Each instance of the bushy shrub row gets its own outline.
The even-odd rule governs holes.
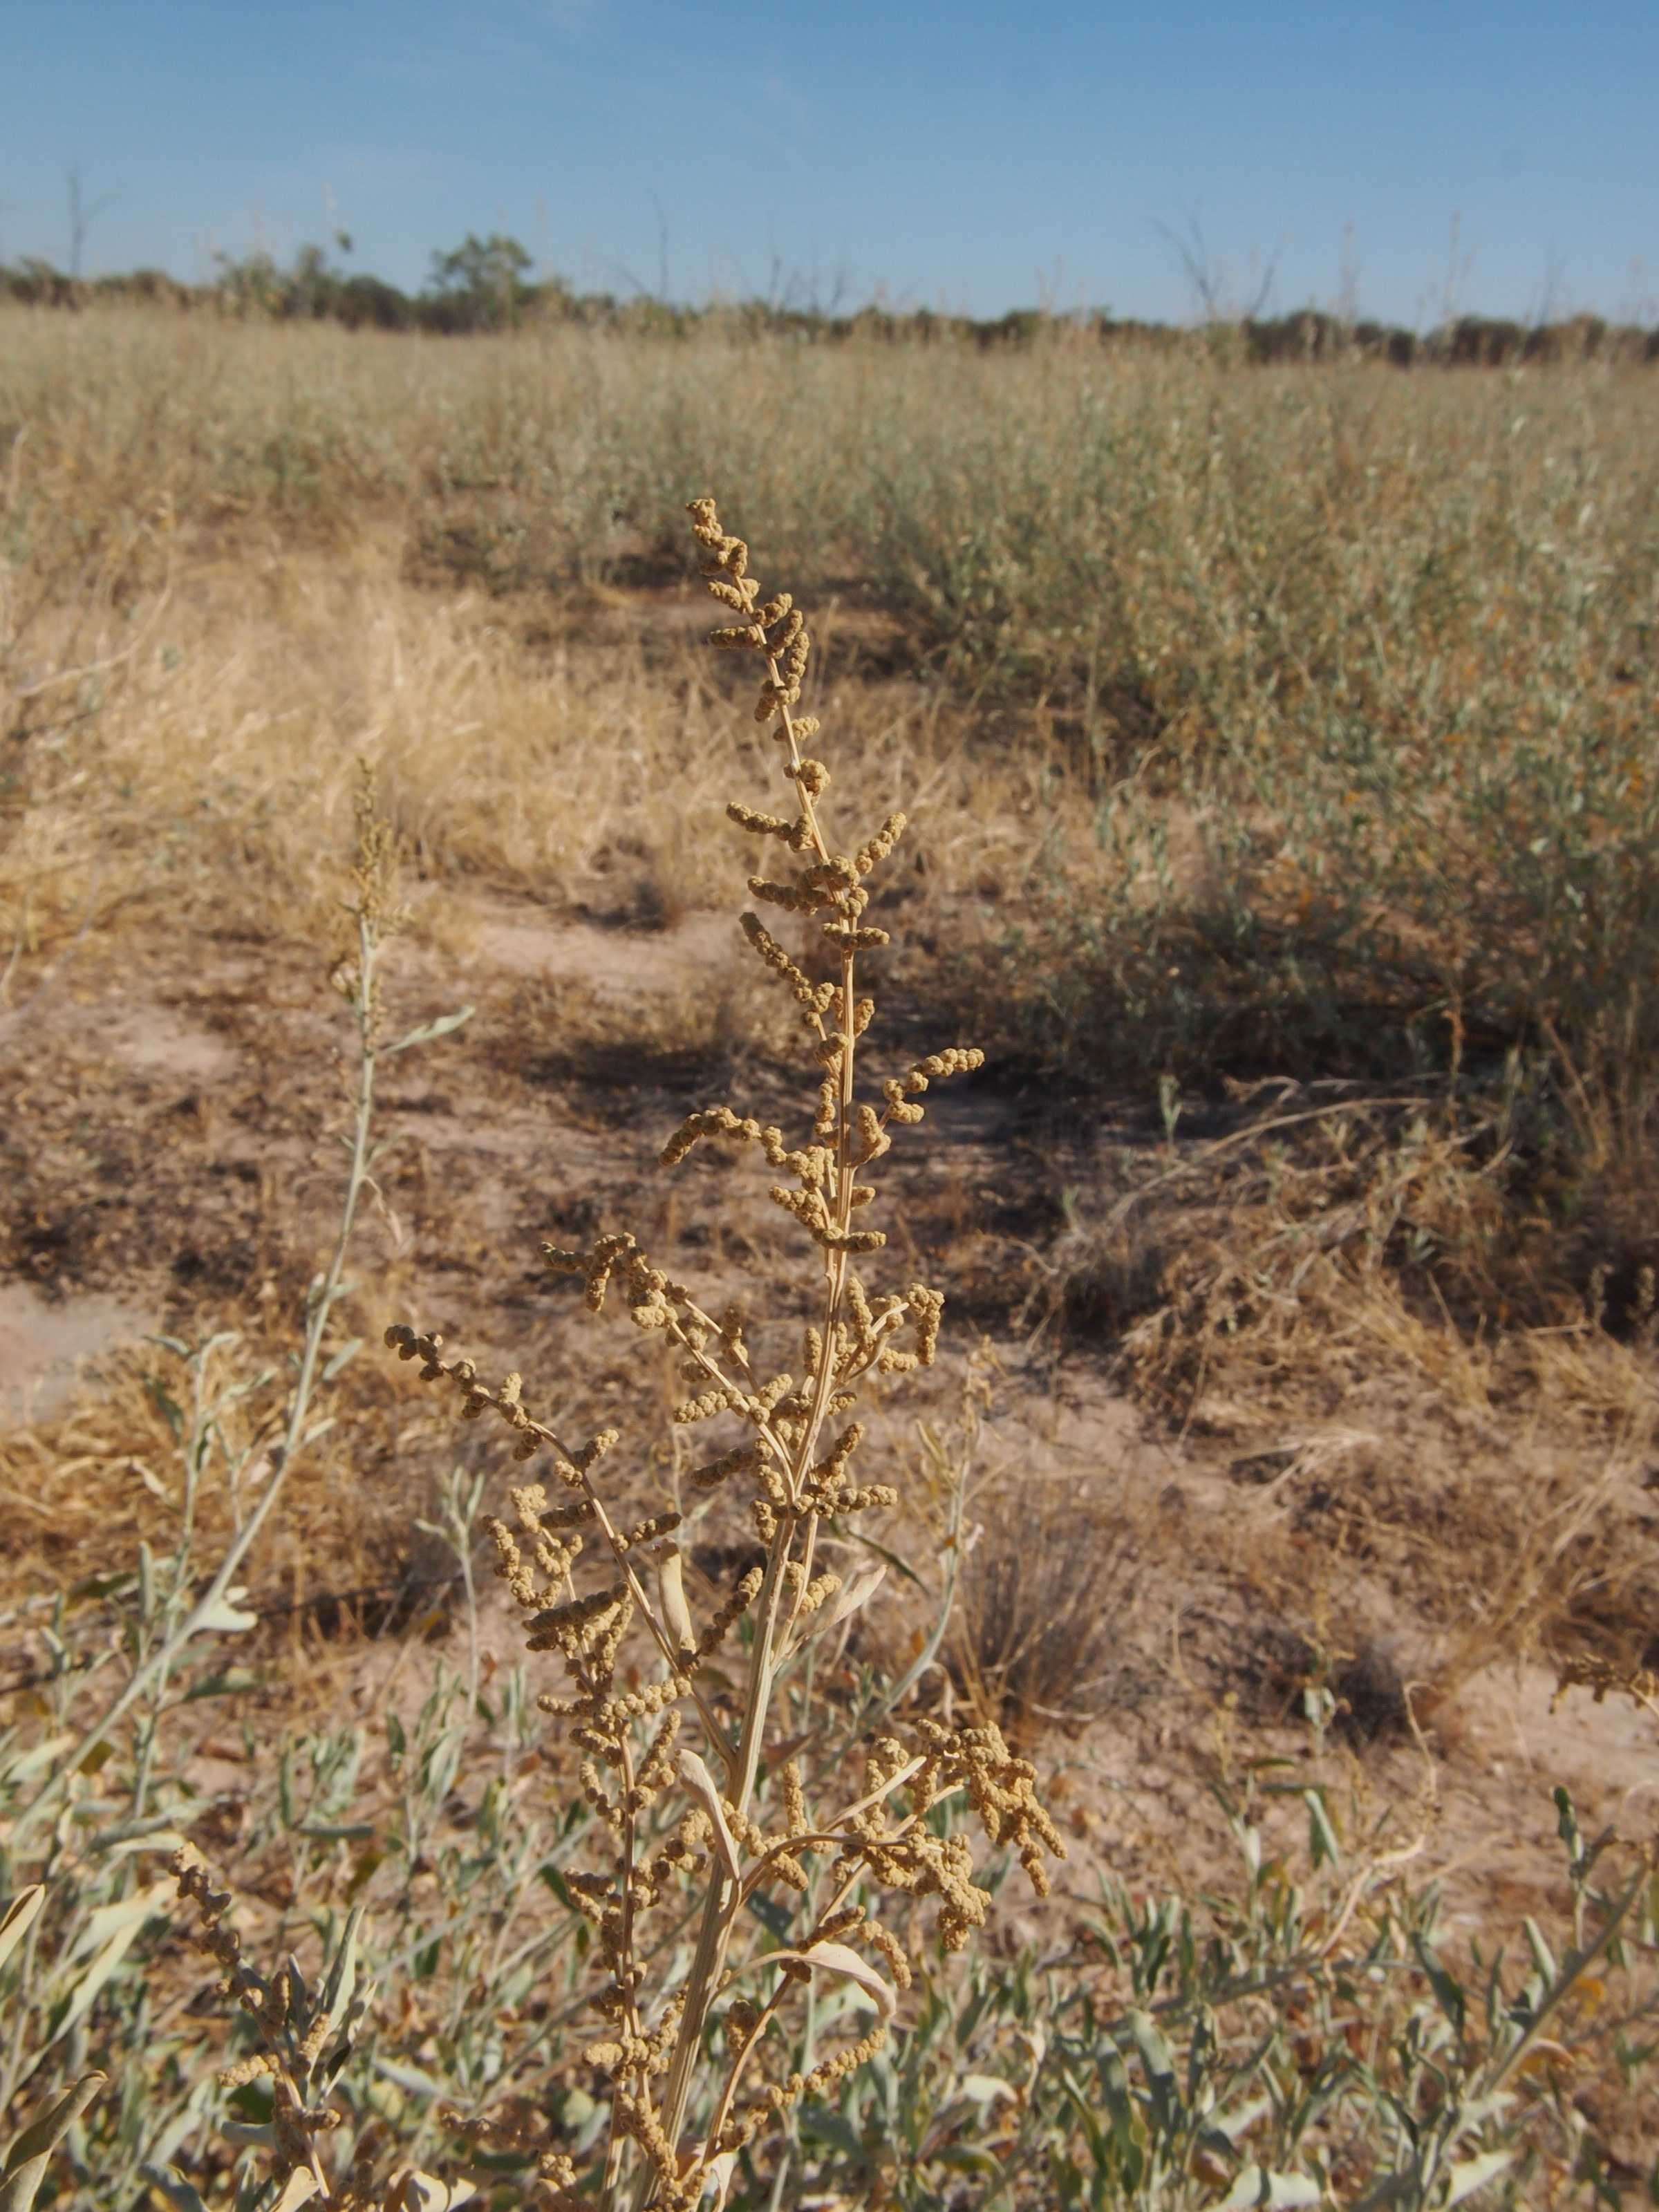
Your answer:
[[[191,285],[152,268],[80,280],[36,258],[0,266],[0,301],[76,311],[108,301],[272,320],[331,320],[348,327],[464,335],[553,320],[679,338],[711,325],[752,336],[777,335],[811,343],[865,338],[922,343],[949,342],[988,350],[1070,340],[1150,350],[1202,348],[1249,364],[1328,360],[1348,355],[1405,368],[1426,365],[1487,368],[1589,359],[1636,364],[1659,362],[1659,332],[1585,313],[1547,325],[1467,314],[1427,332],[1305,308],[1275,318],[1207,321],[1200,329],[1115,316],[1106,309],[1064,313],[1030,307],[986,319],[870,305],[843,313],[769,297],[688,307],[643,294],[578,293],[556,276],[529,282],[532,257],[515,239],[469,235],[456,249],[434,253],[428,285],[413,294],[368,270],[348,273],[315,244],[301,246],[286,268],[264,250],[237,259],[222,255],[213,279]]]

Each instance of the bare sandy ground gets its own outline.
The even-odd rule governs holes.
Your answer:
[[[1062,1781],[1078,1850],[1066,1887],[1086,1897],[1092,1868],[1159,1879],[1210,1872],[1216,1837],[1196,1775],[1193,1743],[1229,1692],[1262,1752],[1297,1745],[1294,1686],[1261,1658],[1292,1626],[1248,1569],[1261,1539],[1284,1537],[1296,1496],[1380,1435],[1347,1419],[1252,1443],[1168,1433],[1115,1392],[1088,1345],[1060,1346],[1017,1319],[1045,1232],[1038,1183],[1071,1139],[1027,1102],[988,1089],[939,1095],[929,1143],[895,1152],[886,1194],[901,1260],[958,1289],[958,1341],[916,1400],[878,1415],[878,1440],[901,1457],[918,1413],[944,1420],[970,1334],[990,1336],[1002,1370],[975,1481],[977,1540],[1006,1540],[998,1498],[1061,1493],[1135,1538],[1103,1601],[1120,1606],[1111,1684],[1085,1714],[1036,1715],[1033,1749]],[[244,948],[206,946],[183,958],[101,969],[88,956],[34,1009],[29,1070],[14,1085],[10,1277],[0,1284],[0,1438],[49,1435],[75,1405],[98,1407],[109,1356],[156,1328],[246,1312],[283,1258],[325,1235],[331,1179],[319,1133],[338,1112],[337,1017],[307,952],[251,963]],[[744,953],[731,917],[694,913],[670,929],[641,933],[484,901],[452,910],[404,951],[398,999],[415,1019],[466,999],[480,1008],[464,1037],[393,1065],[383,1091],[386,1215],[374,1231],[428,1316],[459,1311],[467,1342],[514,1361],[524,1340],[552,1366],[570,1356],[572,1316],[538,1316],[535,1240],[645,1211],[647,1230],[690,1243],[688,1262],[729,1289],[774,1268],[781,1246],[764,1204],[708,1226],[654,1175],[654,1152],[682,1112],[740,1085],[753,1040]],[[1559,1890],[1552,1784],[1572,1789],[1585,1824],[1653,1831],[1659,1740],[1652,1716],[1574,1692],[1559,1706],[1547,1668],[1506,1662],[1464,1681],[1419,1742],[1388,1730],[1354,1753],[1365,1792],[1409,1808],[1423,1836],[1422,1870],[1443,1869],[1471,1926],[1536,1908]],[[1406,1684],[1432,1682],[1447,1625],[1415,1615],[1396,1586],[1358,1561],[1346,1571],[1340,1619],[1380,1648]],[[444,1647],[368,1649],[340,1660],[345,1695],[418,1699]],[[586,1352],[572,1408],[589,1414],[635,1386]],[[494,1662],[514,1656],[513,1625],[492,1601],[481,1631]],[[1264,1445],[1284,1479],[1261,1480]],[[560,1007],[581,1016],[562,1037]]]

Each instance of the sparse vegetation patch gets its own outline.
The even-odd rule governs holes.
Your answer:
[[[1650,2188],[1656,1890],[1641,1811],[1653,1761],[1654,1129],[1652,380],[1592,357],[1410,379],[1328,347],[1244,374],[1221,349],[1137,356],[1051,331],[1001,349],[523,325],[460,342],[117,308],[9,319],[0,383],[0,1257],[25,1328],[91,1354],[81,1376],[18,1375],[0,1437],[0,2023],[7,2203],[152,2205],[991,2207],[1632,2203]],[[802,592],[763,592],[705,480]],[[689,499],[720,649],[680,541]],[[750,869],[741,925],[726,901],[733,839]],[[733,659],[761,695],[732,714]]]

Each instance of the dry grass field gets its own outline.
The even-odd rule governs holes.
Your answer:
[[[684,510],[708,489],[811,621],[805,699],[863,837],[900,807],[909,827],[872,884],[879,1073],[957,1043],[986,1052],[881,1164],[886,1259],[947,1296],[937,1363],[874,1388],[860,1468],[900,1501],[836,1529],[837,1559],[886,1565],[882,1589],[822,1642],[810,1761],[893,1711],[998,1728],[1030,1765],[1070,1850],[1043,1904],[1008,1890],[967,1963],[944,1956],[925,1913],[895,1919],[914,1977],[887,2051],[778,2113],[726,2176],[734,2206],[1642,2202],[1659,2165],[1654,1884],[1659,1674],[1659,378],[1595,364],[1486,372],[1264,367],[1054,341],[1022,350],[629,338],[568,328],[466,340],[10,309],[0,337],[0,1894],[46,1882],[46,1909],[0,1971],[0,2141],[91,2069],[110,2075],[39,2180],[43,2205],[270,2204],[289,2177],[267,2075],[215,2086],[234,2039],[165,1861],[187,1842],[231,1892],[251,1958],[337,1958],[356,1905],[377,1990],[339,2047],[316,2202],[434,2204],[398,2173],[467,2174],[486,2203],[554,2202],[561,2156],[605,2162],[584,1993],[590,1937],[568,1884],[592,1821],[483,1534],[516,1478],[496,1420],[461,1427],[381,1337],[407,1316],[497,1376],[522,1369],[563,1433],[623,1428],[619,1510],[693,1498],[674,1359],[592,1316],[539,1255],[626,1224],[711,1300],[805,1321],[798,1226],[711,1146],[670,1175],[657,1158],[685,1115],[726,1099],[787,1126],[799,1093],[799,1024],[742,942],[747,852],[726,805],[776,805],[776,750],[719,654]],[[362,762],[396,842],[403,923],[373,951],[385,1008],[364,1150]],[[700,1615],[758,1553],[718,1498],[681,1537]],[[809,2074],[850,2001],[813,1981],[792,2065]],[[256,1521],[219,1609],[175,1650],[167,1641]],[[355,1136],[361,1204],[337,1283],[329,1267]],[[466,1021],[391,1057],[391,1039],[467,1006]]]

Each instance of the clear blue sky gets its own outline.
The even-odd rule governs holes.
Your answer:
[[[1276,257],[1275,308],[1338,302],[1346,254],[1363,312],[1415,325],[1437,319],[1449,288],[1459,310],[1523,315],[1584,309],[1659,320],[1659,5],[1653,0],[1474,7],[1458,0],[1348,11],[1220,0],[1206,9],[963,0],[962,4],[679,5],[665,0],[0,0],[0,258],[70,258],[65,171],[79,167],[88,211],[84,273],[148,264],[202,277],[216,250],[276,252],[349,229],[356,265],[418,288],[433,248],[497,228],[520,236],[541,267],[592,289],[668,289],[682,300],[766,290],[775,268],[804,291],[988,313],[1038,301],[1172,319],[1191,312],[1192,292],[1161,227],[1202,244],[1238,296]]]

